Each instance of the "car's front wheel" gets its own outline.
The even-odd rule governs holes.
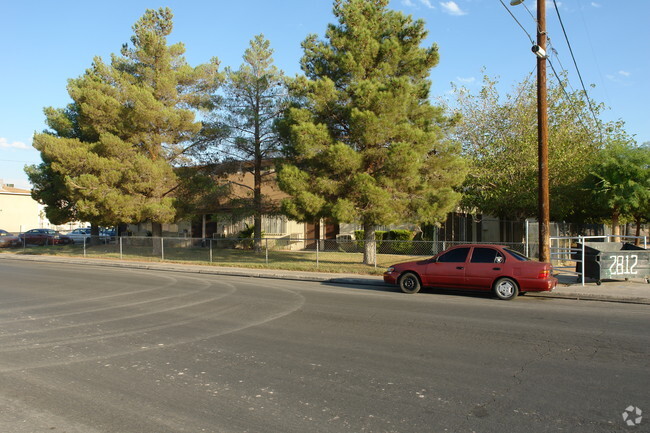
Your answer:
[[[407,272],[401,276],[399,280],[399,284],[400,288],[404,293],[413,294],[419,292],[421,288],[421,284],[419,279],[417,275],[411,272]]]
[[[519,291],[518,285],[515,281],[510,278],[505,277],[497,280],[494,285],[493,289],[494,293],[499,299],[504,300],[509,300],[513,299],[518,295]]]

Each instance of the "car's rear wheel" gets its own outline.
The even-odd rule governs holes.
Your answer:
[[[401,276],[399,280],[399,284],[400,288],[404,293],[413,294],[419,292],[421,288],[421,284],[419,279],[417,275],[411,272],[407,272]]]
[[[515,298],[519,294],[519,289],[517,283],[511,278],[504,277],[497,280],[494,285],[493,290],[494,294],[501,300],[510,300]]]

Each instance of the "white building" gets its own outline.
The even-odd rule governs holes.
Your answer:
[[[33,199],[29,190],[15,188],[13,184],[6,184],[0,178],[0,228],[13,233],[19,233],[34,228],[50,227],[50,223],[45,216],[43,206]]]

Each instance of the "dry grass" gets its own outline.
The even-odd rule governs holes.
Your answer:
[[[346,273],[366,275],[375,275],[382,274],[386,268],[392,264],[422,258],[422,256],[411,256],[388,254],[378,254],[377,259],[377,266],[363,264],[363,253],[356,252],[327,251],[323,252],[270,250],[257,253],[250,249],[214,248],[195,246],[185,246],[173,248],[165,247],[162,254],[154,255],[152,245],[124,245],[121,256],[118,244],[93,245],[84,249],[82,245],[31,247],[24,249],[12,249],[6,251],[21,254],[37,254],[76,257],[101,258],[134,261],[184,263],[199,265],[267,269],[277,269],[295,271]]]

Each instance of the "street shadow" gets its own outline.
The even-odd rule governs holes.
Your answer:
[[[365,280],[361,278],[352,280],[350,279],[335,279],[320,283],[325,286],[343,287],[355,290],[359,290],[379,292],[396,293],[406,296],[410,296],[401,291],[397,286],[381,282],[377,282],[370,280]],[[438,287],[434,288],[422,288],[417,295],[442,295],[457,296],[481,299],[496,299],[490,291],[483,291],[465,290]]]

